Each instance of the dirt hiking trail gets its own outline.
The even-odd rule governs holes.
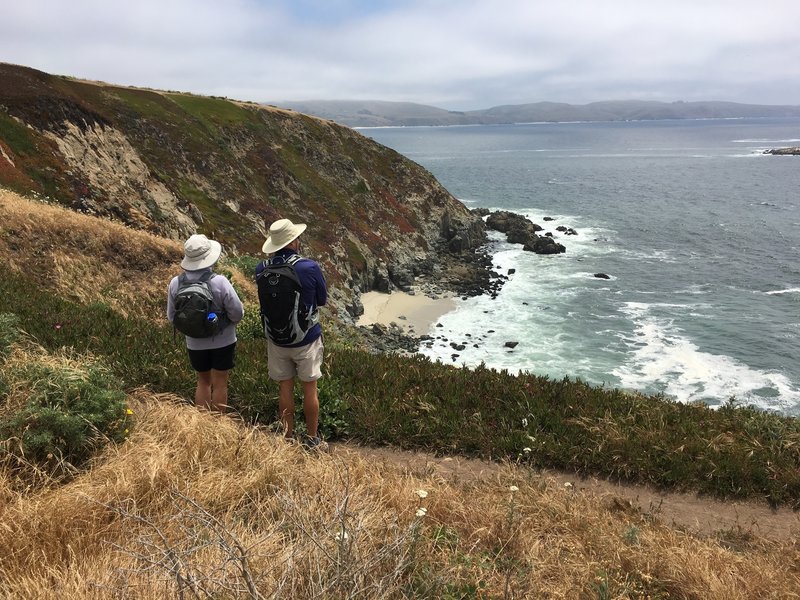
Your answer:
[[[765,503],[746,501],[723,501],[688,493],[663,492],[644,485],[621,484],[594,477],[582,478],[573,474],[546,470],[535,472],[538,476],[555,481],[557,485],[571,488],[577,493],[593,495],[600,502],[616,510],[634,510],[663,524],[700,536],[717,536],[721,535],[750,536],[776,541],[789,541],[797,538],[800,533],[800,512],[785,508],[773,509]],[[511,469],[525,469],[512,465],[460,457],[440,457],[429,453],[401,450],[389,447],[364,447],[351,442],[336,442],[331,444],[330,451],[334,453],[339,449],[347,449],[377,462],[400,467],[415,475],[426,476],[434,475],[453,482],[468,482],[491,479]],[[527,477],[531,471],[525,468]]]

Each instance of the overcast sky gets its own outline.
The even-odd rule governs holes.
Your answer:
[[[0,0],[0,61],[25,65],[52,73],[128,85],[192,92],[258,102],[321,99],[369,99],[418,102],[455,110],[481,109],[503,104],[555,101],[579,104],[609,99],[688,100],[720,100],[767,104],[800,104],[800,0],[406,0],[136,0],[128,3],[105,0]]]

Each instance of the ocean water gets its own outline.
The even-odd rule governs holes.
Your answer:
[[[489,248],[499,273],[514,272],[495,299],[485,296],[462,300],[430,330],[436,341],[420,351],[434,359],[469,367],[478,364],[558,378],[579,378],[591,384],[660,393],[684,402],[702,401],[715,406],[729,399],[796,416],[800,411],[800,158],[762,155],[766,148],[800,145],[800,119],[738,119],[652,122],[532,124],[497,126],[361,129],[362,133],[423,165],[467,206],[513,210],[550,230],[568,252],[554,256],[538,256],[504,240],[503,234],[493,235]],[[578,236],[565,236],[554,230],[559,224],[576,229]],[[463,352],[452,349],[451,342],[465,345]],[[504,346],[507,341],[519,342],[513,350]],[[610,275],[608,280],[593,277],[600,272]]]

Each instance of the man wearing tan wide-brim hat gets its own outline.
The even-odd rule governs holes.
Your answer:
[[[307,228],[307,224],[296,224],[288,219],[280,219],[272,223],[261,250],[270,257],[256,267],[256,280],[267,342],[269,377],[279,383],[279,414],[287,439],[294,436],[294,380],[300,379],[303,389],[303,406],[307,432],[304,444],[307,449],[319,448],[322,443],[318,433],[319,404],[317,390],[317,381],[321,376],[323,353],[322,329],[319,320],[318,308],[327,303],[327,286],[319,264],[314,260],[300,256],[300,236]],[[279,307],[289,308],[297,306],[294,315],[286,318]],[[299,285],[287,283],[295,278]]]

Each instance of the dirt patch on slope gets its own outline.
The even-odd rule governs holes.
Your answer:
[[[491,481],[502,474],[517,471],[521,479],[536,477],[548,485],[568,488],[577,493],[593,496],[611,511],[634,511],[665,525],[697,535],[715,537],[733,541],[760,538],[777,541],[788,541],[796,539],[800,533],[800,513],[787,508],[774,509],[763,503],[739,501],[722,501],[693,494],[660,491],[648,486],[616,483],[595,477],[582,478],[574,474],[546,470],[533,472],[529,469],[508,463],[499,463],[460,457],[438,457],[429,453],[404,451],[389,447],[367,447],[348,442],[332,444],[332,451],[342,448],[352,450],[374,461],[403,468],[415,476],[437,476],[450,481]]]

